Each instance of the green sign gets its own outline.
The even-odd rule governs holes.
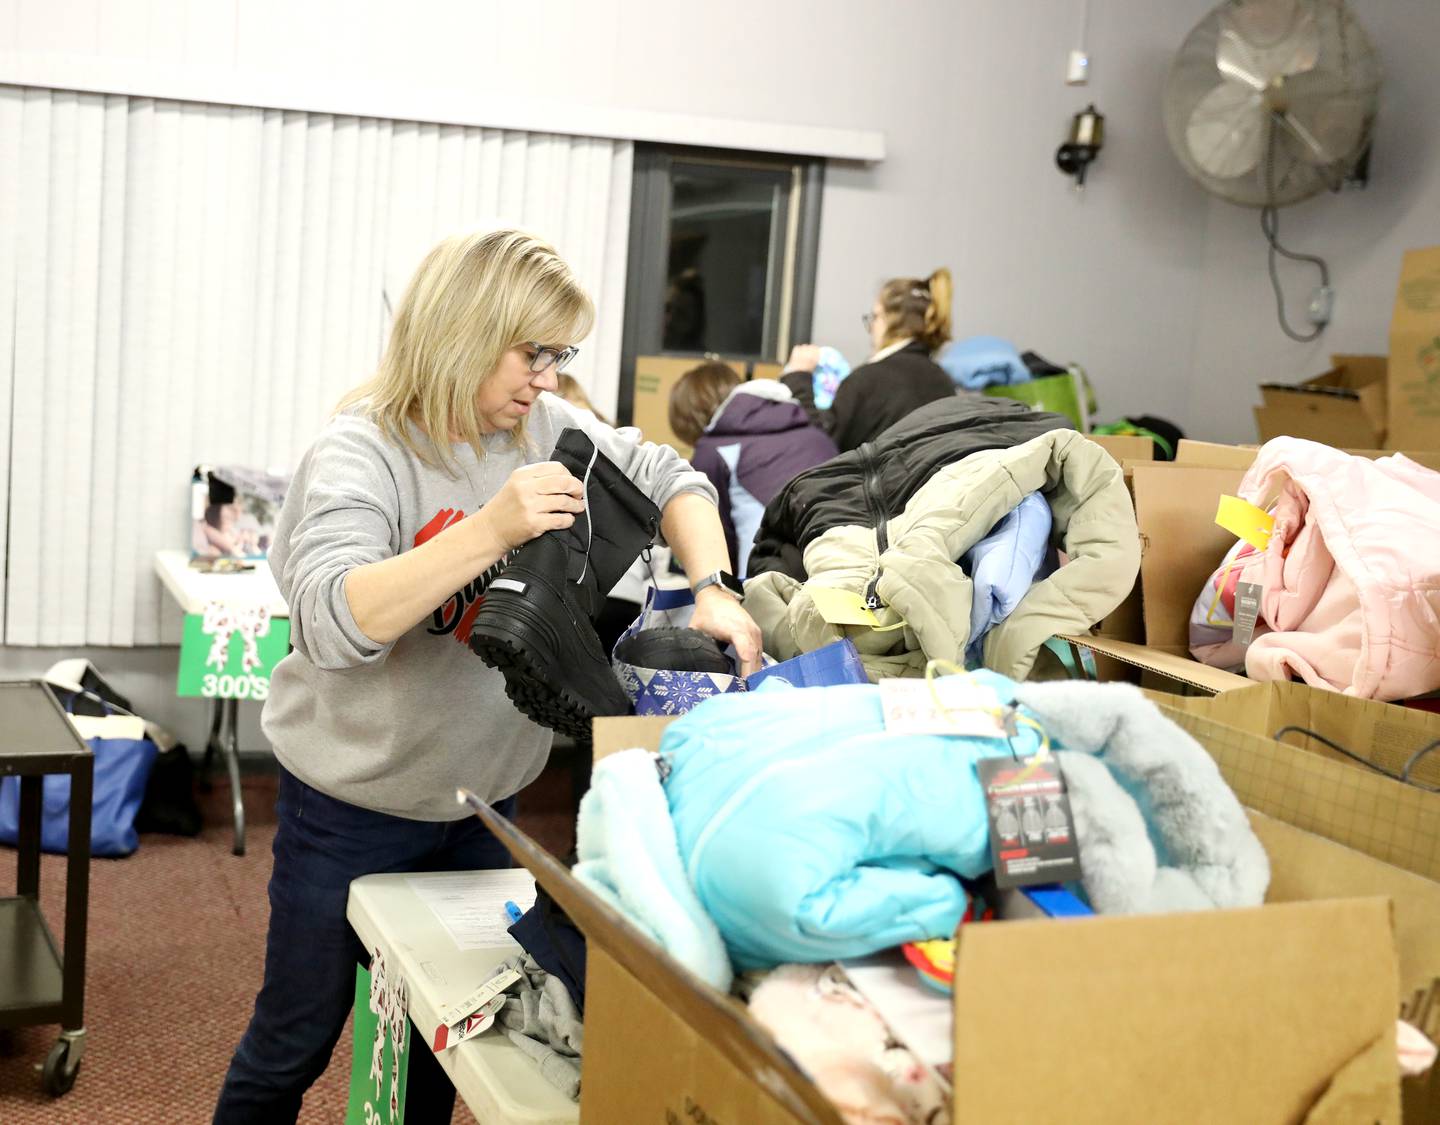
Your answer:
[[[376,975],[357,965],[354,1011],[354,1042],[350,1090],[345,1125],[403,1125],[407,1083],[410,1040],[410,1022],[404,1012],[404,990],[387,989],[383,966],[372,962]],[[396,1053],[395,1031],[402,1027],[399,1049]]]
[[[264,607],[236,607],[213,602],[202,614],[186,614],[180,656],[177,696],[264,701],[268,696],[272,669],[289,651],[290,623],[288,618],[271,617]]]

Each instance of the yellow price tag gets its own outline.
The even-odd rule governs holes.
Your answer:
[[[1254,505],[1234,496],[1222,495],[1218,506],[1215,523],[1263,553],[1267,548],[1274,528],[1275,518]]]
[[[874,613],[866,607],[864,599],[855,592],[832,587],[810,586],[805,589],[817,610],[827,623],[835,625],[860,625],[876,628],[880,625]]]

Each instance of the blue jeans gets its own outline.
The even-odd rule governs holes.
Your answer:
[[[216,1125],[273,1125],[296,1121],[304,1094],[326,1068],[353,1007],[356,963],[368,965],[369,956],[345,919],[349,885],[357,877],[378,873],[493,869],[511,866],[507,851],[475,816],[441,823],[415,821],[365,809],[328,797],[281,768],[277,810],[279,824],[273,847],[274,866],[269,885],[270,913],[264,980],[251,1021],[231,1062],[213,1119]],[[421,1037],[412,1036],[405,1115],[409,1125],[441,1125],[450,1121],[456,1091]],[[514,813],[514,796],[494,806],[507,817]]]

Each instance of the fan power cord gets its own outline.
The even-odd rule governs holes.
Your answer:
[[[1318,268],[1322,288],[1329,289],[1329,272],[1327,263],[1319,256],[1296,253],[1285,248],[1279,241],[1279,210],[1275,203],[1274,165],[1276,144],[1275,139],[1276,130],[1282,125],[1278,114],[1271,119],[1266,146],[1266,178],[1267,202],[1260,212],[1261,229],[1268,243],[1268,269],[1277,307],[1277,318],[1282,331],[1292,340],[1302,343],[1312,342],[1320,337],[1329,321],[1316,324],[1308,334],[1297,333],[1290,325],[1286,316],[1284,295],[1279,276],[1277,254],[1290,260],[1309,263]]]
[[[1302,334],[1294,330],[1287,320],[1284,295],[1279,276],[1277,254],[1290,260],[1313,264],[1319,270],[1321,287],[1329,288],[1329,273],[1327,263],[1319,256],[1296,253],[1286,249],[1278,240],[1278,209],[1273,204],[1261,208],[1261,227],[1268,244],[1268,269],[1277,307],[1277,318],[1282,331],[1295,342],[1307,343],[1318,339],[1326,327],[1324,323],[1316,325],[1310,332]]]

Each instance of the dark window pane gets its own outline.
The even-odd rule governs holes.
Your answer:
[[[777,223],[781,222],[783,176],[726,169],[676,166],[672,175],[663,332],[663,350],[758,355],[765,350],[766,322],[772,295],[779,293],[779,279],[771,277]]]

